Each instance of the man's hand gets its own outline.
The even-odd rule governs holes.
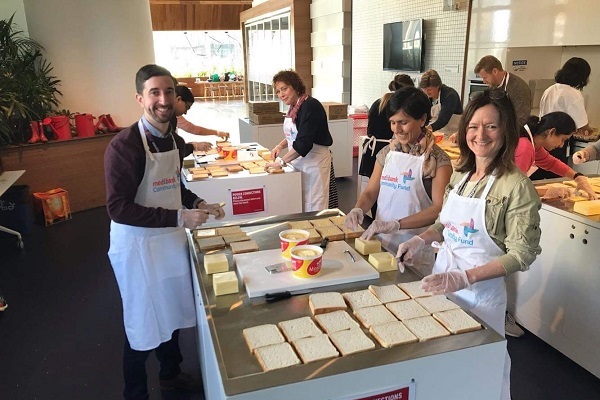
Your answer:
[[[194,151],[204,151],[204,152],[208,151],[212,148],[212,144],[207,142],[191,142],[192,146],[193,144]]]
[[[229,139],[230,135],[228,132],[222,131],[217,131],[217,136],[218,136],[222,139],[226,140]]]
[[[582,150],[574,153],[572,159],[574,164],[577,165],[587,162],[590,158],[590,153],[586,150]]]
[[[221,203],[207,204],[209,203],[204,202],[200,202],[197,206],[198,209],[214,216],[216,220],[222,219],[225,215],[225,213],[222,207]]]
[[[195,229],[207,221],[209,216],[208,212],[205,210],[193,209],[191,210],[185,209],[182,210],[183,227],[190,229]]]

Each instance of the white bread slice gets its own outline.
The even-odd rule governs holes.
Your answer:
[[[343,293],[343,296],[354,311],[360,308],[378,305],[382,303],[367,289],[364,290],[360,290],[355,292],[351,292]]]
[[[447,299],[445,295],[435,295],[433,296],[414,299],[419,304],[424,308],[431,314],[438,312],[456,309],[460,309],[460,306],[448,299]]]
[[[462,309],[455,309],[432,314],[434,315],[432,316],[453,334],[465,333],[482,329],[482,326]]]
[[[362,330],[357,328],[358,329],[353,329],[335,332],[329,335],[334,344],[343,356],[350,355],[376,348],[374,342],[366,336],[366,335]]]
[[[288,224],[291,230],[292,229],[303,229],[305,230],[314,228],[312,224],[308,221],[307,220],[303,220],[301,221],[289,221]]]
[[[418,337],[420,342],[442,337],[449,336],[450,332],[447,330],[438,322],[431,316],[427,316],[423,317],[410,319],[403,321],[406,327],[414,334]]]
[[[421,287],[422,281],[414,281],[412,282],[400,283],[397,285],[413,299],[423,297],[432,296],[432,294],[423,290]]]
[[[371,326],[369,330],[375,339],[379,342],[382,347],[389,348],[394,346],[416,342],[420,340],[401,322],[397,320],[381,324]]]
[[[335,216],[333,217],[329,217],[329,220],[335,225],[344,225],[346,217],[347,216]]]
[[[290,344],[286,342],[276,344],[258,348],[256,350],[256,355],[259,362],[264,371],[270,371],[300,364],[301,363]]]
[[[343,240],[345,239],[345,234],[338,227],[333,225],[328,225],[330,226],[326,226],[314,227],[317,231],[323,238],[327,237],[330,241]]]
[[[364,229],[360,226],[358,226],[357,230],[353,230],[349,228],[344,225],[336,225],[344,234],[346,240],[358,238],[364,233]]]
[[[309,295],[309,306],[313,315],[327,313],[334,311],[341,310],[345,310],[347,306],[342,295],[337,292],[325,292],[321,293],[314,293]]]
[[[257,348],[279,343],[286,342],[276,325],[272,324],[266,324],[244,329],[242,333],[247,344],[251,352],[254,352]]]
[[[293,342],[294,347],[299,355],[303,363],[308,363],[340,356],[339,352],[331,342],[329,338],[325,333],[318,336],[301,338]]]
[[[200,229],[202,230],[198,230],[194,231],[194,238],[199,239],[217,236],[216,231],[216,229]]]
[[[316,228],[333,226],[335,225],[327,218],[321,218],[323,219],[319,219],[311,220],[310,223]]]
[[[383,305],[376,306],[360,308],[353,313],[362,324],[365,328],[369,328],[374,325],[393,321],[397,320],[391,312]]]
[[[414,300],[409,300],[387,303],[386,306],[399,320],[404,321],[409,319],[421,317],[430,315],[428,311],[426,310]]]
[[[390,285],[380,286],[373,285],[369,285],[368,290],[372,293],[378,298],[380,302],[384,304],[392,302],[406,300],[411,298],[397,286],[393,284]]]
[[[326,333],[330,334],[339,331],[353,329],[357,329],[361,326],[345,311],[340,310],[328,313],[320,314],[314,316],[316,320]]]
[[[323,334],[323,333],[316,325],[311,318],[307,316],[295,319],[284,321],[279,322],[278,325],[281,330],[289,342],[293,342],[293,341],[301,338],[317,336]]]

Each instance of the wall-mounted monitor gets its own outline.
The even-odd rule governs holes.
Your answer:
[[[383,24],[383,70],[422,72],[423,68],[425,45],[425,37],[423,29],[423,19]]]

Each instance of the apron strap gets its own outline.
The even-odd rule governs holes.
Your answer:
[[[389,143],[389,140],[385,139],[378,139],[374,136],[370,136],[367,140],[363,149],[363,154],[366,154],[369,149],[371,152],[371,156],[373,156],[376,148],[376,143],[378,142],[385,143]]]

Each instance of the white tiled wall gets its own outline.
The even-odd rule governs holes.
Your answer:
[[[387,23],[424,18],[424,29],[426,37],[426,49],[424,65],[425,70],[432,68],[438,71],[444,83],[462,93],[463,64],[466,41],[468,10],[466,6],[462,10],[443,11],[443,0],[352,0],[353,21],[352,26],[352,78],[351,82],[352,94],[351,103],[356,106],[364,104],[369,105],[387,91],[387,86],[397,72],[391,71],[383,71],[382,63],[383,51],[383,24]],[[410,75],[418,82],[421,73],[411,73]]]

